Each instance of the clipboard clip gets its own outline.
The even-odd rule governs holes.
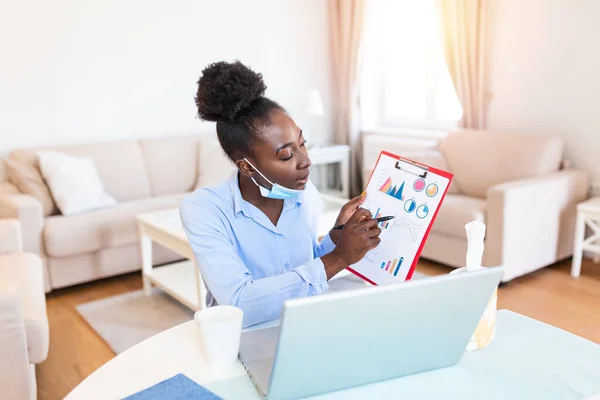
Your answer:
[[[408,160],[402,160],[396,161],[395,168],[399,169],[406,172],[419,176],[421,178],[425,178],[429,170],[429,167],[421,165],[415,162]]]

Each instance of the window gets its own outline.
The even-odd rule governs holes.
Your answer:
[[[361,107],[363,128],[388,127],[455,128],[462,115],[462,109],[446,66],[439,33],[434,0],[371,0],[368,5],[363,46],[364,55],[361,79]]]

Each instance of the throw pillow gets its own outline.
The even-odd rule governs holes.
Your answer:
[[[58,210],[49,189],[42,176],[37,165],[28,163],[21,161],[4,159],[6,170],[9,181],[17,187],[19,192],[30,195],[38,200],[42,205],[44,217],[57,214]]]
[[[116,200],[105,191],[93,162],[91,158],[80,158],[61,153],[44,151],[37,153],[41,172],[47,183],[58,207],[63,215],[70,215],[102,208],[116,204]]]

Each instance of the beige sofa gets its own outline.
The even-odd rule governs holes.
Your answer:
[[[502,265],[505,269],[504,282],[508,281],[554,263],[572,255],[576,203],[586,199],[588,192],[588,175],[582,170],[563,168],[563,146],[560,140],[549,136],[501,133],[473,130],[465,130],[453,133],[439,141],[408,139],[379,135],[366,135],[363,147],[363,177],[365,184],[380,152],[385,150],[453,172],[454,180],[434,224],[422,253],[422,257],[455,267],[464,266],[467,245],[464,225],[473,220],[483,221],[487,226],[483,265],[488,266]]]
[[[0,220],[0,399],[33,399],[37,398],[35,366],[47,358],[49,344],[49,332],[44,290],[42,261],[38,256],[22,252],[20,224],[15,219]]]
[[[0,218],[15,218],[21,222],[23,233],[23,243],[25,251],[40,255],[45,265],[45,283],[46,291],[137,270],[141,268],[141,260],[135,216],[141,212],[177,207],[182,196],[198,187],[210,184],[226,177],[231,173],[233,166],[223,153],[215,137],[204,136],[115,141],[82,145],[47,148],[43,149],[57,151],[76,156],[91,157],[106,191],[117,200],[117,205],[103,209],[68,216],[52,215],[45,217],[41,203],[30,195],[22,194],[10,183],[0,167]],[[18,160],[36,165],[37,159],[34,151],[42,149],[16,149],[7,156],[11,160]],[[173,261],[179,258],[176,254],[158,246],[153,246],[153,260],[158,264]]]

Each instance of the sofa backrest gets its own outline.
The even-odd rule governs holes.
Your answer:
[[[236,168],[235,164],[229,159],[222,149],[219,142],[216,138],[205,138],[198,142],[198,177],[194,189],[212,185],[227,179]]]
[[[103,142],[69,146],[60,146],[26,149],[18,149],[11,152],[7,157],[38,165],[36,151],[55,151],[79,157],[91,157],[106,191],[120,201],[125,201],[174,194],[180,194],[227,179],[236,167],[224,153],[215,135],[209,134],[181,137],[169,137]],[[8,181],[4,169],[4,163],[0,161],[0,193],[18,193],[18,189]]]
[[[152,196],[158,196],[183,193],[191,191],[194,187],[197,179],[198,163],[198,137],[170,137],[150,139],[144,139],[139,141],[146,167]]]
[[[415,154],[423,154],[435,151],[438,144],[438,140],[412,139],[398,136],[379,134],[368,134],[363,138],[362,165],[362,177],[363,189],[366,187],[372,171],[379,157],[381,151],[386,151],[396,155],[414,159],[414,161],[423,161],[415,159]]]
[[[151,197],[150,182],[148,176],[143,153],[139,142],[134,140],[123,140],[79,145],[50,147],[33,149],[19,149],[10,153],[9,158],[34,163],[38,163],[35,151],[43,150],[60,152],[78,157],[91,157],[106,191],[118,201],[125,201]]]
[[[478,130],[466,130],[452,133],[440,141],[439,150],[444,156],[447,162],[461,193],[474,197],[485,198],[488,189],[493,186],[502,183],[531,177],[560,170],[562,159],[563,145],[560,139],[548,136],[539,135],[493,132]]]

